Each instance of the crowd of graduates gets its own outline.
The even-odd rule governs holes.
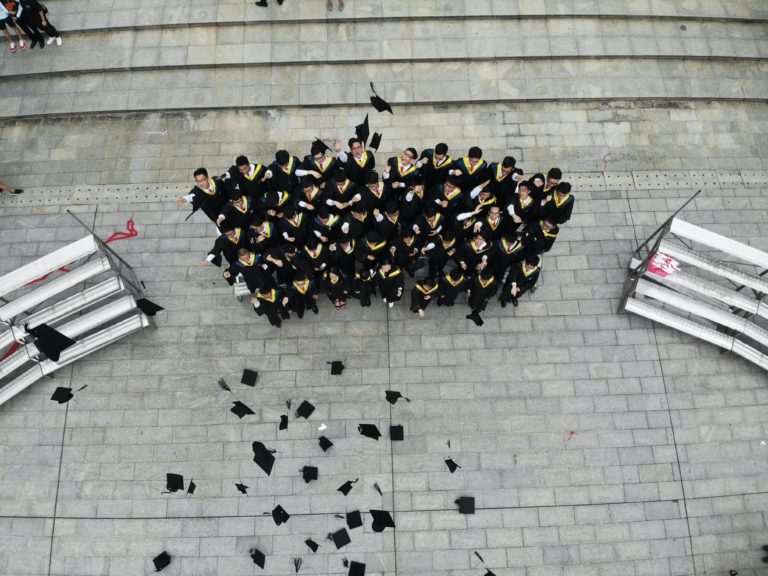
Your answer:
[[[570,218],[574,203],[570,183],[563,181],[561,169],[525,176],[512,156],[488,164],[479,146],[470,148],[466,156],[453,160],[444,142],[420,153],[408,147],[377,170],[373,151],[365,149],[364,140],[351,138],[346,152],[337,140],[331,148],[317,139],[303,160],[281,149],[270,166],[256,163],[241,155],[224,175],[211,177],[204,167],[194,172],[196,186],[178,201],[204,213],[221,231],[202,265],[224,266],[223,277],[232,285],[240,278],[247,285],[255,311],[276,326],[293,314],[301,318],[308,309],[316,313],[323,293],[338,310],[353,297],[366,307],[377,294],[390,308],[404,297],[405,277],[425,268],[411,290],[411,310],[422,318],[432,302],[437,306],[452,306],[463,293],[471,311],[466,317],[482,325],[481,313],[496,294],[502,306],[513,304],[536,284],[542,265],[541,255],[552,247],[561,225]]]

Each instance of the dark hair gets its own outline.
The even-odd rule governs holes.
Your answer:
[[[250,225],[253,226],[258,226],[262,225],[265,221],[265,219],[262,215],[258,214],[255,214],[251,220]]]
[[[449,176],[446,180],[446,182],[458,187],[460,184],[460,179],[454,176]]]
[[[507,156],[503,159],[502,163],[502,167],[507,168],[514,168],[516,165],[516,159],[511,156]]]
[[[379,176],[377,172],[375,171],[369,171],[366,175],[366,184],[373,184],[378,183]]]
[[[236,158],[235,162],[236,166],[240,166],[249,165],[250,163],[247,157],[243,155],[241,155]]]
[[[196,169],[193,174],[194,177],[201,176],[201,175],[207,177],[208,177],[208,172],[206,168],[202,167],[197,169]]]
[[[388,201],[385,206],[385,213],[390,214],[399,213],[399,204],[395,201]]]
[[[313,180],[308,176],[302,176],[300,182],[300,186],[301,184],[302,189],[308,188],[313,186],[314,184]]]
[[[325,153],[326,147],[319,141],[315,141],[311,146],[311,155],[314,156],[319,153]]]
[[[445,143],[439,143],[435,146],[434,153],[438,154],[443,155],[447,154],[448,150],[448,145]]]
[[[468,157],[473,158],[482,158],[483,153],[481,148],[477,147],[478,146],[474,146],[469,149],[468,153]]]
[[[571,190],[571,184],[568,182],[563,181],[563,182],[558,183],[557,188],[556,186],[557,191],[558,191],[565,194],[569,193]]]
[[[352,148],[353,144],[358,143],[363,144],[363,142],[361,139],[354,137],[356,138],[350,138],[348,141],[348,145],[350,149]]]
[[[341,168],[339,168],[335,170],[334,175],[334,180],[338,182],[342,182],[346,180],[347,178],[346,171]]]
[[[296,209],[293,204],[289,203],[286,203],[282,211],[284,216],[288,218],[292,218],[296,213]]]
[[[278,150],[275,155],[276,162],[280,165],[284,165],[290,161],[290,154],[285,150]]]
[[[418,159],[418,153],[416,149],[412,147],[407,148],[405,150],[409,152],[414,160],[417,159]]]
[[[539,262],[539,258],[536,256],[530,256],[526,258],[525,263],[531,266],[537,266]]]
[[[562,172],[560,168],[555,167],[551,168],[548,172],[546,177],[559,180],[562,178]]]

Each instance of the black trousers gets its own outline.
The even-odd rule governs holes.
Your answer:
[[[36,41],[43,44],[44,40],[42,34],[38,31],[35,19],[27,10],[22,12],[21,17],[14,18],[17,23],[31,41]]]

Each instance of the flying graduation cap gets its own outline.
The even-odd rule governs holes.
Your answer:
[[[52,396],[51,400],[58,402],[60,404],[66,403],[73,398],[72,388],[62,387],[57,387]]]
[[[196,489],[196,484],[191,480],[190,480],[187,491],[187,495],[193,495]]]
[[[363,563],[352,561],[351,560],[349,568],[348,576],[365,576],[365,569],[366,565]]]
[[[346,529],[342,528],[336,532],[329,535],[329,539],[333,541],[335,545],[337,550],[340,549],[351,542],[351,539]]]
[[[404,396],[398,391],[391,390],[387,390],[385,393],[385,397],[388,402],[393,405],[401,398],[405,400],[410,403],[410,399]]]
[[[346,513],[346,519],[347,525],[349,529],[353,529],[362,526],[363,522],[361,514],[359,510],[354,511]]]
[[[34,343],[38,350],[54,362],[58,362],[61,352],[66,349],[75,344],[75,341],[46,324],[42,323],[32,328],[27,323],[24,327],[28,334],[36,338]]]
[[[233,401],[233,407],[231,408],[231,412],[238,416],[241,420],[245,415],[252,415],[256,413],[243,403],[239,401]]]
[[[311,466],[305,466],[302,470],[302,476],[305,482],[308,483],[314,480],[318,480],[318,468]]]
[[[345,496],[349,495],[348,494],[351,490],[354,484],[358,482],[359,478],[357,478],[353,481],[347,481],[338,488],[337,491],[341,492]]]
[[[370,510],[373,520],[372,525],[372,529],[376,532],[381,532],[388,527],[395,528],[395,524],[390,512],[382,510]]]
[[[180,490],[184,490],[184,482],[183,475],[172,473],[166,473],[166,490],[171,493],[174,493]]]
[[[328,439],[327,437],[323,436],[322,435],[319,439],[319,444],[324,453],[325,452],[333,446],[333,442]]]
[[[249,552],[249,554],[254,563],[262,569],[264,568],[265,564],[265,557],[264,553],[253,547]]]
[[[266,446],[260,442],[256,441],[252,443],[252,447],[254,454],[254,461],[268,476],[270,475],[274,464],[275,458],[272,452],[266,448]]]
[[[372,424],[359,424],[358,429],[361,435],[371,438],[377,441],[381,434],[379,430],[376,425]]]
[[[172,557],[165,551],[164,551],[152,560],[155,567],[155,571],[159,572],[168,566],[171,562]]]
[[[378,112],[382,112],[386,111],[393,115],[393,111],[391,105],[378,95],[374,87],[373,81],[370,85],[372,92],[373,90],[374,95],[370,97],[370,101],[373,106]]]
[[[378,151],[379,148],[381,143],[382,138],[382,134],[377,132],[375,132],[371,138],[371,140],[368,146],[368,148]]]
[[[337,361],[326,362],[331,365],[331,375],[341,375],[345,367],[342,361],[336,360]]]
[[[370,132],[369,121],[367,113],[363,122],[355,127],[355,131],[357,138],[363,142],[364,147],[366,147]]]
[[[462,514],[475,514],[475,501],[474,497],[461,497],[455,501],[459,506],[459,512]]]
[[[296,415],[305,419],[308,419],[310,415],[314,412],[315,408],[310,402],[304,400],[298,408],[296,412]]]
[[[141,298],[136,300],[136,304],[139,309],[146,315],[151,317],[156,315],[158,311],[162,311],[165,309],[163,307],[145,298]]]
[[[279,526],[287,522],[290,516],[285,510],[282,506],[278,505],[272,510],[271,514],[276,525]]]
[[[304,542],[312,551],[315,554],[320,546],[310,538],[309,538],[304,541]]]
[[[393,441],[404,441],[404,429],[402,425],[390,425],[390,439]]]
[[[235,485],[238,491],[242,493],[243,494],[247,495],[247,490],[250,487],[241,483],[236,483]]]
[[[280,418],[279,430],[286,430],[288,427],[288,415],[281,415]]]
[[[446,464],[450,472],[453,474],[456,470],[461,468],[461,466],[456,463],[455,463],[450,457],[445,460],[445,464]]]
[[[293,560],[295,569],[295,573],[298,573],[302,564],[303,564],[303,560],[299,557],[295,557]]]
[[[249,369],[244,369],[241,379],[241,383],[248,386],[253,387],[255,386],[257,380],[258,374],[257,372]]]

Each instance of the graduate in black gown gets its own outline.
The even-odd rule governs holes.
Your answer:
[[[479,318],[479,313],[485,310],[488,303],[498,290],[499,284],[490,269],[486,269],[471,279],[468,286],[468,304],[472,311],[467,317],[471,317],[477,323],[477,318]]]
[[[317,286],[313,279],[309,277],[303,272],[299,270],[294,273],[294,277],[287,289],[287,295],[288,301],[285,308],[290,311],[295,312],[301,320],[306,310],[311,310],[316,314],[318,313],[317,302]]]
[[[417,163],[421,171],[424,186],[428,195],[432,193],[433,188],[445,182],[449,175],[449,171],[455,161],[448,154],[448,146],[444,143],[438,143],[434,149],[425,149],[422,153]]]
[[[454,268],[449,271],[443,273],[440,277],[438,286],[437,301],[437,306],[441,306],[452,307],[459,294],[466,292],[468,283],[468,280],[460,268]]]
[[[567,182],[559,182],[549,193],[545,198],[541,206],[540,213],[541,217],[554,224],[559,225],[568,221],[571,217],[575,201],[571,193],[571,185]]]
[[[220,213],[228,198],[226,184],[221,177],[209,177],[207,169],[200,167],[194,173],[195,185],[188,194],[177,198],[177,203],[180,207],[185,204],[191,204],[193,212],[200,210],[213,222],[216,222]]]
[[[243,155],[236,157],[235,166],[231,167],[229,171],[230,177],[237,186],[241,193],[257,200],[269,188],[264,182],[273,176],[270,171],[260,163],[252,164],[247,157]]]
[[[348,178],[358,186],[365,186],[367,182],[367,176],[369,172],[375,169],[375,159],[373,153],[364,149],[365,145],[363,141],[357,138],[353,138],[348,141],[350,153],[342,152],[339,145],[337,152],[341,161],[345,163],[345,167]]]
[[[418,314],[420,318],[424,318],[426,310],[429,305],[437,297],[438,286],[437,282],[429,278],[424,279],[416,282],[411,292],[411,311]]]
[[[201,265],[213,264],[220,268],[222,262],[222,255],[231,266],[237,261],[239,248],[245,247],[245,234],[242,228],[236,228],[225,224],[222,228],[222,234],[217,237],[211,250],[208,254],[206,260],[201,262]]]
[[[384,302],[388,304],[390,308],[394,306],[394,303],[398,301],[402,298],[404,287],[404,275],[401,269],[397,267],[391,259],[386,259],[379,267],[377,275],[377,281],[379,292]]]
[[[251,299],[254,310],[258,315],[265,315],[272,326],[280,327],[283,320],[289,317],[285,307],[288,302],[288,299],[279,287],[274,287],[264,290],[257,290]]]
[[[244,280],[250,292],[254,294],[257,289],[268,289],[277,285],[271,275],[267,271],[268,267],[262,261],[262,256],[251,251],[246,248],[240,248],[238,251],[238,258],[235,263],[224,270],[223,276],[231,286],[237,279],[238,274],[242,274]]]
[[[541,267],[541,257],[535,255],[513,265],[510,271],[508,282],[506,282],[499,298],[502,307],[505,307],[509,301],[517,308],[519,297],[534,287],[539,278]]]
[[[334,305],[337,311],[346,307],[346,302],[350,294],[347,279],[338,267],[332,267],[324,274],[326,293],[328,297]]]

